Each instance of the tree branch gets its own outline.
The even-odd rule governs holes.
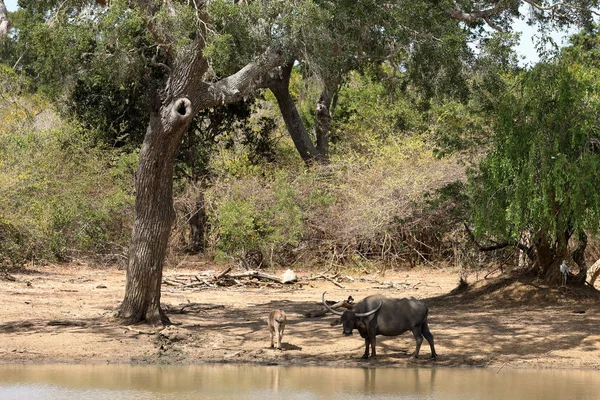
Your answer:
[[[163,69],[169,75],[172,71],[171,67],[163,63],[159,62],[157,62],[157,58],[159,51],[159,46],[157,46],[156,53],[152,58],[150,61],[150,65],[156,67]]]
[[[536,9],[542,11],[554,11],[561,7],[569,8],[571,9],[583,11],[587,11],[595,15],[600,16],[600,13],[595,11],[590,8],[579,7],[575,5],[564,3],[566,2],[558,2],[545,7],[539,4],[532,0],[523,0],[527,3]]]
[[[156,2],[152,0],[129,0],[127,3],[129,7],[133,8],[137,7],[140,11],[142,17],[149,32],[160,46],[163,47],[169,58],[174,59],[174,50],[171,44],[177,41],[156,23],[156,16],[163,6],[166,7],[173,7],[166,2]],[[171,11],[171,8],[166,8],[170,11]]]
[[[498,1],[495,6],[487,9],[468,12],[465,12],[457,8],[451,9],[446,9],[445,12],[453,18],[459,21],[470,24],[470,23],[474,23],[480,20],[484,20],[489,26],[496,30],[502,31],[502,28],[491,22],[489,18],[493,16],[501,13],[509,9],[512,5],[512,1]]]
[[[502,249],[508,247],[515,247],[526,253],[528,257],[532,258],[530,255],[534,247],[529,247],[519,242],[507,242],[497,243],[493,245],[487,246],[483,246],[478,243],[476,239],[474,234],[467,224],[468,223],[464,223],[465,230],[470,238],[475,244],[480,251],[484,252],[497,250]]]
[[[483,20],[493,29],[499,32],[504,32],[504,30],[499,26],[494,23],[487,17],[483,17]]]
[[[269,48],[260,59],[251,62],[245,66],[236,73],[214,83],[203,83],[198,97],[194,103],[196,108],[199,109],[221,105],[234,103],[248,97],[253,90],[264,85],[263,81],[269,72],[276,67],[284,63],[284,59],[278,51]]]

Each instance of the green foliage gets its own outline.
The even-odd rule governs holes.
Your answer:
[[[472,175],[471,182],[474,218],[478,233],[487,233],[503,238],[517,239],[520,232],[525,231],[544,234],[552,241],[559,239],[565,232],[597,232],[600,219],[600,160],[596,144],[600,136],[598,125],[600,118],[599,88],[596,71],[561,62],[548,64],[539,64],[531,71],[524,74],[515,87],[503,100],[500,106],[499,120],[494,140],[494,149],[480,165],[480,170]]]
[[[455,153],[465,153],[476,156],[485,152],[489,146],[498,111],[499,103],[512,81],[519,71],[517,57],[513,49],[517,42],[517,36],[509,33],[496,33],[483,41],[478,58],[470,65],[467,83],[469,98],[465,101],[460,101],[455,97],[441,96],[431,99],[427,115],[429,122],[428,130],[431,138],[435,143],[434,151],[439,156],[444,156]]]
[[[452,100],[433,102],[429,115],[431,122],[429,126],[429,132],[432,139],[435,143],[434,153],[441,157],[456,153],[481,153],[483,146],[487,147],[492,130],[492,126],[493,121],[490,116],[474,110],[471,104],[465,104]]]
[[[2,59],[33,79],[32,89],[50,96],[58,105],[57,109],[68,118],[74,115],[86,129],[95,130],[96,141],[114,147],[125,147],[127,151],[140,145],[146,128],[152,91],[164,78],[164,70],[150,67],[150,60],[157,56],[157,62],[163,62],[164,55],[156,50],[153,39],[146,29],[146,23],[138,14],[129,9],[126,0],[111,1],[111,6],[107,8],[90,5],[76,1],[55,2],[50,0],[41,2],[22,1],[21,10],[13,14],[17,35],[6,40],[0,48]]]
[[[303,230],[304,211],[296,189],[290,182],[290,177],[287,172],[280,171],[276,175],[271,185],[271,189],[273,193],[273,201],[265,211],[265,219],[270,222],[270,227],[266,240],[272,245],[290,244],[297,245],[301,237]]]
[[[258,248],[261,235],[261,225],[260,216],[252,203],[241,199],[233,199],[223,203],[217,210],[219,216],[219,220],[213,220],[212,225],[220,234],[220,238],[216,247],[223,252],[231,254],[243,254],[248,250]]]
[[[20,231],[10,224],[0,219],[0,270],[7,268],[21,267],[30,256],[31,251],[27,251],[28,247],[25,236]]]
[[[157,55],[152,39],[147,33],[144,20],[137,14],[128,10],[124,1],[113,1],[108,9],[99,13],[93,25],[86,27],[98,33],[94,38],[94,49],[79,66],[81,73],[71,74],[66,77],[71,83],[62,90],[64,108],[82,122],[87,129],[95,130],[97,141],[112,147],[124,147],[127,152],[140,146],[145,133],[150,109],[149,105],[153,91],[163,79],[165,72],[158,68],[151,68],[148,61]]]
[[[302,201],[294,185],[290,184],[290,178],[287,172],[278,171],[272,179],[261,182],[258,178],[247,175],[241,180],[230,181],[229,185],[222,182],[218,187],[225,189],[230,186],[226,193],[218,191],[209,191],[209,199],[214,205],[214,212],[210,215],[211,225],[213,230],[212,235],[217,238],[216,243],[217,254],[219,258],[230,256],[242,256],[249,250],[261,249],[264,251],[288,245],[297,245],[303,233],[303,222],[305,210],[302,205]]]
[[[12,91],[0,93],[2,97],[12,96],[13,101],[0,109],[0,118],[3,122],[0,128],[0,197],[5,200],[0,204],[0,224],[9,231],[8,241],[0,240],[3,254],[9,246],[9,254],[14,254],[16,248],[23,257],[32,258],[65,260],[75,251],[104,252],[115,244],[122,245],[128,240],[133,198],[130,185],[126,189],[114,183],[114,178],[126,180],[125,175],[132,172],[124,167],[117,167],[123,160],[107,151],[94,147],[91,135],[75,123],[68,124],[61,122],[46,101],[40,98],[23,94],[17,98]],[[13,83],[19,79],[18,75],[9,76],[4,68],[1,82],[10,77]]]
[[[578,65],[596,68],[600,68],[600,47],[599,43],[600,35],[600,25],[596,24],[587,29],[576,34],[570,37],[570,46],[563,49],[562,57],[568,62]]]
[[[64,79],[73,75],[73,67],[87,62],[95,47],[94,37],[96,33],[92,27],[89,19],[79,18],[67,12],[54,14],[51,20],[47,22],[43,19],[44,15],[35,1],[22,4],[27,7],[14,13],[14,25],[18,30],[18,34],[6,49],[4,61],[15,65],[24,71],[30,76],[36,77],[36,83],[44,93],[57,97],[62,93],[62,86],[69,83]]]
[[[415,107],[409,94],[402,92],[400,88],[390,90],[377,80],[372,80],[370,76],[354,73],[350,75],[348,83],[340,91],[335,115],[332,139],[342,153],[349,149],[355,150],[362,154],[377,153],[388,139],[393,141],[393,137],[406,137],[422,132],[425,128],[422,116]]]
[[[213,25],[209,31],[208,45],[204,51],[204,55],[211,59],[213,67],[218,76],[224,76],[233,73],[263,52],[267,47],[276,48],[283,52],[287,52],[291,50],[285,46],[286,37],[289,24],[286,18],[303,12],[306,2],[292,4],[288,2],[249,2],[245,4],[238,4],[225,0],[218,0],[209,3],[208,9]]]

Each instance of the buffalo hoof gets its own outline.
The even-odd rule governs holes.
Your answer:
[[[362,354],[364,355],[360,358],[363,359],[368,359],[369,358],[368,354]]]

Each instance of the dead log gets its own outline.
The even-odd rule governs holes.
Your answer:
[[[351,295],[347,300],[340,301],[336,303],[330,304],[333,302],[328,301],[328,303],[332,309],[336,309],[343,308],[349,310],[353,309],[354,305],[354,300]],[[306,318],[312,318],[321,317],[329,313],[329,309],[323,307],[319,310],[311,311],[304,314]]]
[[[231,271],[232,267],[230,266],[229,266],[222,271],[215,275],[212,279],[215,281],[220,279]]]
[[[183,303],[178,305],[177,307],[168,305],[164,306],[165,311],[171,314],[179,314],[196,313],[203,312],[214,309],[221,309],[226,307],[223,305],[210,305],[198,303]]]
[[[248,271],[237,273],[231,274],[227,274],[227,277],[233,278],[234,280],[237,278],[256,278],[268,280],[273,281],[279,283],[283,283],[279,277],[261,272],[253,270],[254,271]]]
[[[81,321],[61,320],[52,320],[47,323],[48,326],[74,326],[81,327],[86,326],[86,323]]]
[[[162,283],[171,286],[179,286],[183,285],[183,283],[178,281],[167,279],[169,278],[165,278]]]
[[[332,283],[338,287],[344,289],[344,287],[333,279],[339,275],[337,273],[333,275],[329,275],[325,274],[330,270],[328,268],[328,270],[316,276],[309,278],[305,279],[307,280],[311,280],[324,279]]]

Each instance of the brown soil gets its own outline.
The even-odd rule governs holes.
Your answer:
[[[457,271],[416,269],[388,273],[384,276],[362,275],[339,281],[343,289],[325,280],[303,281],[311,274],[299,273],[301,283],[283,286],[229,287],[205,289],[163,286],[163,301],[174,324],[156,335],[150,326],[122,327],[114,317],[115,311],[124,294],[125,272],[117,269],[98,269],[80,265],[28,267],[11,275],[17,280],[0,280],[0,363],[171,363],[180,364],[212,362],[348,366],[470,366],[500,368],[600,368],[600,320],[598,295],[594,289],[548,288],[532,279],[509,280],[498,278],[478,282],[463,289],[455,289],[458,279]],[[326,290],[328,299],[341,300],[351,295],[357,300],[369,294],[380,293],[392,297],[414,297],[426,300],[430,307],[430,328],[435,337],[438,361],[428,361],[429,347],[424,341],[418,361],[411,357],[415,344],[410,332],[395,338],[378,337],[376,360],[361,360],[364,342],[357,334],[344,338],[340,326],[331,326],[333,315],[310,319],[303,316],[306,312],[320,309],[321,293]],[[281,350],[271,349],[266,319],[272,308],[283,308],[289,317]],[[177,268],[165,270],[165,277],[186,274],[198,274],[198,270]]]

